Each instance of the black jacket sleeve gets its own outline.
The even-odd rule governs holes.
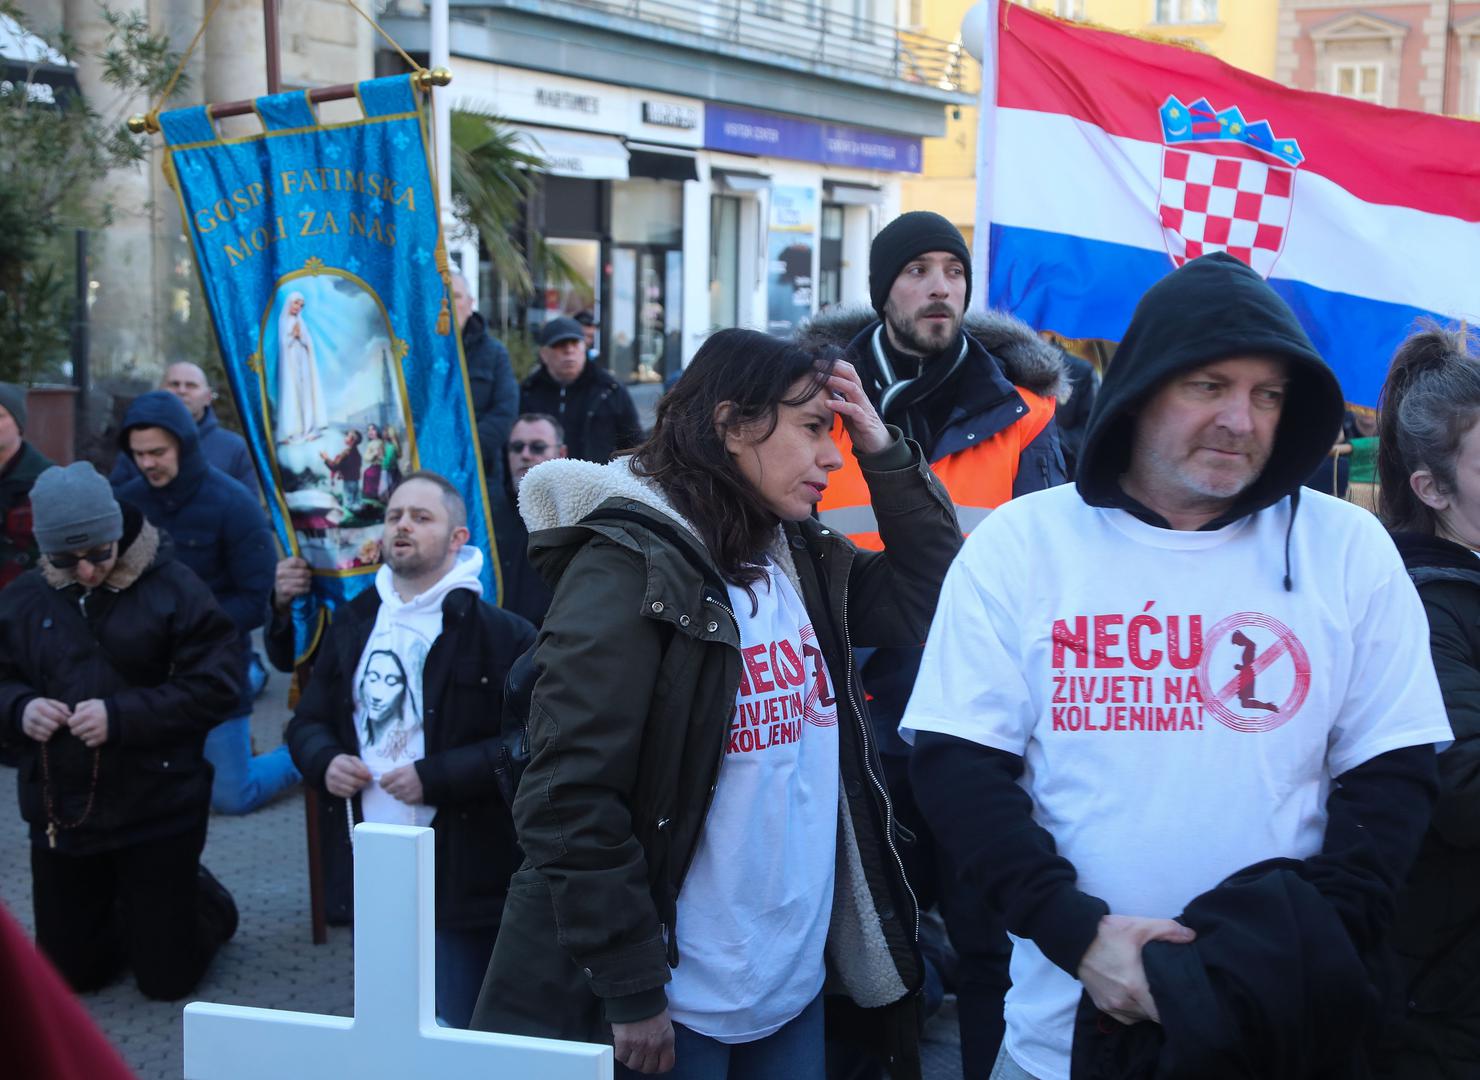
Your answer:
[[[895,442],[875,455],[857,455],[884,546],[883,552],[857,551],[850,577],[850,631],[854,645],[865,647],[921,646],[930,628],[944,577],[964,542],[953,503],[918,446],[891,427]]]
[[[481,341],[476,361],[469,355],[469,376],[479,440],[490,489],[501,480],[503,450],[519,411],[520,391],[507,350],[503,344],[490,336],[485,336]]]
[[[1480,632],[1475,616],[1474,586],[1460,582],[1433,582],[1418,589],[1429,621],[1431,652],[1455,742],[1437,758],[1441,789],[1433,820],[1433,829],[1448,843],[1465,849],[1480,847],[1480,658],[1476,654],[1476,637]]]
[[[979,909],[1002,916],[1009,932],[1033,940],[1051,961],[1075,977],[1081,959],[1096,935],[1100,918],[1110,911],[1105,901],[1079,891],[1075,867],[1057,853],[1052,836],[1032,819],[1032,798],[1016,783],[1023,771],[1023,758],[949,735],[923,731],[917,734],[910,772],[916,800],[937,840],[957,869],[963,889]]]
[[[284,739],[294,763],[306,782],[324,791],[324,777],[330,762],[339,754],[357,755],[359,747],[345,744],[341,739],[337,719],[342,711],[346,684],[354,673],[344,671],[332,638],[337,628],[330,626],[325,647],[320,649],[313,674],[284,733]]]
[[[1021,453],[1012,493],[1014,498],[1065,483],[1067,478],[1065,462],[1061,446],[1058,422],[1056,417],[1048,423]]]
[[[619,387],[614,397],[614,405],[616,413],[615,431],[616,435],[615,448],[618,452],[634,448],[642,441],[643,433],[635,404],[625,387]]]
[[[1327,802],[1328,820],[1321,852],[1307,859],[1305,877],[1336,909],[1359,951],[1365,951],[1377,944],[1394,920],[1397,893],[1417,856],[1438,792],[1438,776],[1433,745],[1421,745],[1389,751],[1347,771],[1338,778]]]
[[[423,786],[425,803],[437,806],[467,802],[485,802],[496,790],[496,777],[501,741],[497,734],[502,717],[495,715],[477,718],[480,729],[490,732],[487,737],[425,756],[414,764]],[[511,664],[534,643],[535,628],[525,619],[507,611],[498,611],[498,617],[508,627],[505,633],[491,634],[485,639],[496,646],[477,659],[480,671],[497,674],[501,685]]]

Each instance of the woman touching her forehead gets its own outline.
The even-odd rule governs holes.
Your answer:
[[[529,721],[531,759],[514,803],[514,819],[527,861],[511,883],[502,928],[473,1025],[484,1029],[614,1044],[618,1075],[822,1080],[825,1012],[830,1036],[851,1033],[883,1057],[896,1079],[919,1076],[916,1005],[923,974],[916,944],[918,915],[892,837],[893,821],[851,652],[854,646],[918,645],[925,637],[944,575],[963,540],[952,505],[916,446],[878,418],[854,370],[837,355],[743,329],[713,334],[658,408],[654,433],[634,453],[605,465],[563,459],[539,464],[524,479],[519,501],[531,533],[530,558],[555,591],[538,643]],[[865,553],[812,514],[842,457],[832,430],[845,426],[870,490],[884,551]]]

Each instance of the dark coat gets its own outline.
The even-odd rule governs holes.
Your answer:
[[[1471,550],[1435,537],[1401,533],[1395,539],[1425,607],[1429,622],[1431,650],[1455,742],[1439,756],[1440,795],[1432,823],[1399,904],[1399,915],[1393,938],[1400,979],[1399,993],[1395,994],[1382,1074],[1397,1080],[1458,1080],[1480,1076],[1480,561]]]
[[[273,538],[264,514],[255,497],[239,483],[206,462],[198,446],[195,425],[184,405],[169,392],[155,391],[137,398],[126,414],[121,440],[126,444],[131,428],[143,426],[160,427],[173,433],[180,443],[178,476],[161,488],[153,488],[141,474],[118,490],[119,500],[131,502],[173,539],[178,559],[192,569],[206,584],[239,631],[239,652],[244,663],[249,643],[248,634],[266,621],[276,562]],[[250,694],[246,690],[237,708],[250,711]]]
[[[542,413],[557,417],[564,430],[569,457],[604,464],[617,452],[635,447],[642,440],[642,430],[633,401],[625,387],[610,372],[587,360],[581,375],[568,385],[562,385],[553,378],[543,364],[538,364],[521,385],[520,413]]]
[[[201,454],[209,464],[241,483],[256,498],[259,493],[259,481],[246,443],[242,436],[221,426],[212,407],[208,406],[196,427]],[[141,477],[125,442],[110,473],[109,481],[117,490],[129,482]]]
[[[498,793],[494,775],[505,677],[512,662],[534,642],[534,629],[521,618],[481,602],[470,589],[454,589],[443,602],[443,630],[428,655],[423,672],[425,757],[415,763],[426,803],[438,808],[434,819],[437,926],[444,929],[497,926],[509,880],[521,860],[509,814]],[[351,601],[337,608],[326,638],[317,653],[314,670],[284,737],[303,779],[329,797],[323,780],[330,762],[339,754],[358,755],[359,742],[354,725],[353,677],[376,621],[381,601],[377,589],[367,588]],[[330,841],[348,845],[348,836],[341,832]]]
[[[108,736],[100,751],[96,798],[82,825],[57,834],[57,850],[81,854],[123,847],[202,826],[209,804],[213,769],[202,757],[206,733],[225,716],[241,691],[235,631],[198,577],[174,558],[171,541],[130,507],[126,509],[121,554],[105,584],[89,592],[76,583],[74,571],[60,571],[47,564],[24,575],[0,595],[0,739],[19,749],[19,802],[34,844],[46,844],[46,815],[41,746],[23,734],[20,721],[27,702],[40,695],[72,704],[95,698],[105,701],[109,717]],[[84,817],[91,785],[92,751],[63,729],[45,744],[55,816],[65,824]]]
[[[489,334],[482,315],[474,311],[462,328],[462,341],[487,488],[492,501],[496,501],[503,491],[505,475],[505,445],[519,412],[520,390],[507,349],[498,339]]]
[[[1055,416],[1064,457],[1066,473],[1070,480],[1074,478],[1100,381],[1098,372],[1088,360],[1062,350],[1062,358],[1072,386],[1072,392],[1068,401],[1061,404]]]
[[[513,815],[528,862],[515,876],[474,1027],[597,1042],[610,1040],[609,1022],[638,1020],[661,1012],[676,948],[677,898],[699,840],[724,753],[741,674],[738,632],[723,584],[703,548],[621,461],[599,469],[581,462],[551,462],[532,473],[520,494],[528,507],[553,499],[571,511],[532,534],[531,560],[556,590],[534,655],[540,673],[530,707],[531,761],[519,788]],[[887,551],[866,553],[814,520],[784,526],[784,535],[829,669],[839,688],[840,778],[848,815],[841,819],[835,908],[829,934],[830,1020],[851,1021],[885,1053],[898,1080],[918,1075],[915,1017],[922,971],[917,949],[918,911],[898,858],[893,818],[849,645],[917,643],[927,633],[943,576],[962,542],[951,502],[914,445],[899,441],[878,456],[860,458]]]
[[[22,442],[19,452],[0,472],[0,589],[37,564],[38,551],[33,535],[29,493],[37,477],[53,463],[28,443]]]
[[[1147,1021],[1127,1027],[1101,1014],[1084,993],[1075,1020],[1071,1080],[1356,1080],[1368,1076],[1363,1036],[1372,1034],[1380,1014],[1380,999],[1367,966],[1333,906],[1305,879],[1307,864],[1291,859],[1273,859],[1245,868],[1191,902],[1177,920],[1197,931],[1197,940],[1185,946],[1151,941],[1142,954],[1149,987],[1160,1012],[1160,1023]]]
[[[552,598],[551,589],[533,567],[528,556],[529,533],[518,508],[516,495],[505,484],[502,498],[492,503],[492,519],[501,574],[501,591],[500,606],[522,616],[537,627],[541,625]]]

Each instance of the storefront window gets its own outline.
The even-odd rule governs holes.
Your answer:
[[[674,181],[640,178],[613,182],[611,231],[614,243],[680,245],[682,241],[682,184]]]
[[[824,310],[841,302],[845,209],[842,205],[824,204],[821,211],[821,236],[820,241],[818,295],[819,310]]]
[[[711,209],[710,278],[710,323],[713,328],[729,328],[738,325],[739,289],[740,198],[732,196],[713,196]]]

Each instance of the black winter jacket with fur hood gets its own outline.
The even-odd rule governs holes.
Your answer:
[[[57,832],[57,850],[77,854],[110,850],[174,834],[198,826],[208,812],[213,772],[202,753],[207,732],[229,714],[239,694],[240,664],[236,653],[237,631],[198,577],[175,558],[171,540],[125,503],[125,529],[117,562],[102,586],[86,591],[71,571],[58,570],[45,561],[0,593],[0,739],[19,752],[19,801],[34,844],[46,844],[46,795],[50,796],[57,820],[82,824]],[[64,728],[48,740],[46,770],[42,770],[41,745],[23,734],[20,721],[27,703],[41,695],[73,706],[88,699],[103,699],[108,711],[108,735],[99,755],[96,792],[89,812],[93,754]]]

